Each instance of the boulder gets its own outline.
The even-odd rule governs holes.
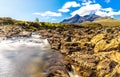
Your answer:
[[[107,58],[99,62],[99,64],[97,65],[97,74],[98,74],[98,77],[106,77],[107,74],[111,73],[112,74],[111,72],[114,71],[114,69],[118,63],[112,60]],[[113,77],[113,76],[109,76],[109,77]],[[108,76],[107,76],[108,77]]]
[[[26,37],[30,37],[32,33],[33,32],[23,31],[19,33],[19,36]]]
[[[120,37],[117,37],[113,39],[108,42],[105,40],[101,40],[96,43],[94,48],[94,52],[106,51],[119,50],[120,41]]]
[[[7,37],[0,37],[0,41],[3,40],[7,39],[5,38]]]
[[[61,48],[61,53],[68,54],[74,52],[76,52],[81,50],[81,44],[78,42],[64,42]]]
[[[94,44],[95,44],[101,40],[103,39],[105,34],[98,34],[92,38],[90,42]]]

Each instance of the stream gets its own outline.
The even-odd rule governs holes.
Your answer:
[[[48,56],[52,54],[49,54],[51,50],[50,51],[50,46],[47,39],[42,39],[41,36],[37,35],[34,33],[30,36],[32,37],[17,37],[9,38],[2,40],[0,40],[0,77],[43,77],[41,76],[45,77],[43,75],[44,65],[43,60],[42,60],[44,56],[42,55],[48,54]]]

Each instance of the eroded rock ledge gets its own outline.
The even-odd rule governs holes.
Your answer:
[[[68,28],[64,30],[60,28],[57,28],[53,30],[52,29],[42,30],[38,31],[39,34],[48,39],[51,45],[51,48],[55,50],[55,52],[59,52],[60,53],[64,56],[64,61],[66,62],[62,63],[66,66],[67,71],[71,72],[75,75],[77,75],[80,77],[119,77],[120,75],[120,27],[108,28],[104,28],[99,27],[95,28]],[[61,75],[61,77],[65,77],[67,76]],[[49,76],[52,77],[57,77],[55,76]]]

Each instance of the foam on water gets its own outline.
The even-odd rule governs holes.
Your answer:
[[[30,36],[32,37],[15,37],[11,38],[3,39],[0,40],[0,77],[32,77],[32,74],[31,76],[27,74],[28,73],[24,70],[25,68],[28,64],[31,58],[32,60],[33,56],[34,55],[39,55],[39,56],[43,54],[41,53],[46,53],[42,51],[47,50],[49,50],[47,49],[51,47],[50,46],[47,39],[40,39],[41,36],[37,35],[34,33]]]
[[[0,50],[3,50],[1,51],[6,50],[15,50],[21,46],[28,47],[32,47],[36,46],[45,47],[45,46],[49,47],[50,46],[47,39],[40,39],[41,36],[33,34],[30,38],[24,37],[17,37],[9,38],[5,40],[1,40],[0,43]]]

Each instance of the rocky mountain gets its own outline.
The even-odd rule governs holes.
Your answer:
[[[72,23],[70,24],[74,23],[78,23],[87,22],[91,22],[99,18],[103,18],[102,17],[94,14],[90,15],[81,16],[77,14],[76,15],[68,19],[64,19],[61,23]]]

